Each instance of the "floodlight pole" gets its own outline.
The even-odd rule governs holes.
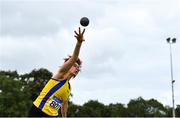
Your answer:
[[[172,95],[172,101],[173,109],[172,107],[173,118],[175,118],[175,106],[174,93],[174,84],[175,80],[173,78],[173,68],[172,57],[172,53],[171,44],[176,43],[176,38],[173,38],[171,41],[171,38],[167,38],[167,42],[168,42],[170,46],[169,50],[170,48],[170,58],[171,72],[171,81]]]

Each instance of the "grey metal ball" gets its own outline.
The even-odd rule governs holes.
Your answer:
[[[80,20],[80,24],[85,27],[88,26],[89,22],[89,19],[86,17],[82,17]]]

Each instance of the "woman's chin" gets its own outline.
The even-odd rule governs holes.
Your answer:
[[[71,76],[73,78],[75,78],[77,74],[76,73],[72,73]]]

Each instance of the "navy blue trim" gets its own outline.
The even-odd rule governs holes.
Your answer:
[[[56,85],[52,88],[50,90],[42,100],[38,108],[42,110],[42,109],[44,106],[46,102],[53,93],[54,95],[54,91],[55,92],[62,86],[63,86],[66,81],[67,80],[63,80],[61,81]]]
[[[62,100],[61,100],[55,96],[53,96],[53,99],[57,102],[61,104],[63,103]]]

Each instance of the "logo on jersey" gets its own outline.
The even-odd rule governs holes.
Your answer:
[[[53,96],[53,99],[49,101],[49,106],[54,108],[58,110],[59,110],[63,103],[62,101],[55,96]]]

